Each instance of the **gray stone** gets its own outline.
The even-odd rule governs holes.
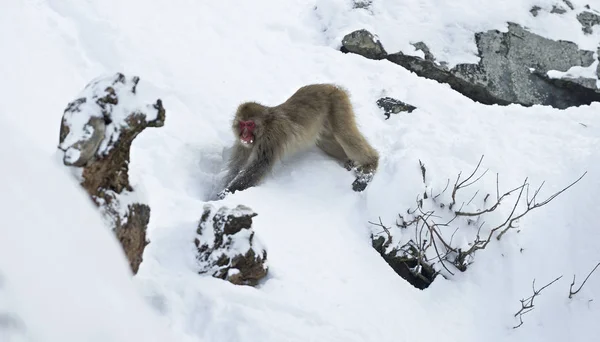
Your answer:
[[[572,10],[574,10],[574,7],[572,3],[570,2],[572,1],[567,0],[563,0],[564,3]]]
[[[567,12],[567,10],[559,6],[555,5],[554,5],[550,13],[555,14],[563,14]]]
[[[358,9],[369,9],[372,4],[372,0],[353,0],[353,8]]]
[[[348,52],[355,53],[370,59],[376,59],[376,60],[385,58],[387,54],[380,41],[375,39],[374,35],[366,30],[362,29],[353,32],[347,35],[343,38],[341,51],[346,53]]]
[[[406,112],[410,113],[416,109],[416,107],[396,99],[388,97],[378,99],[376,103],[378,107],[384,110],[384,115],[386,115],[386,120],[390,118],[391,114],[396,114],[402,112]]]
[[[579,78],[563,77],[562,80],[578,84],[586,88],[593,89],[595,89],[597,80],[594,78]]]
[[[66,149],[63,158],[63,164],[70,166],[75,166],[79,167],[84,166],[89,162],[93,160],[105,136],[106,125],[103,118],[95,117],[90,117],[83,129],[88,133],[73,144],[73,145]],[[81,98],[68,105],[67,110],[78,110],[78,105],[79,101],[85,102],[87,98]],[[67,135],[70,129],[66,124],[66,120],[62,120],[60,136]]]
[[[534,6],[530,9],[530,13],[536,18],[539,13],[539,12],[542,8],[538,6]]]
[[[577,16],[577,20],[581,23],[583,32],[586,34],[591,34],[593,33],[593,29],[592,27],[596,25],[600,25],[600,16],[597,14],[587,11],[586,11],[579,13]]]
[[[432,62],[418,57],[397,53],[388,55],[387,59],[408,69],[420,76],[447,83],[454,89],[474,100],[486,104],[505,104],[516,103],[528,106],[536,104],[549,105],[558,108],[565,108],[600,101],[600,95],[590,80],[556,80],[548,78],[546,74],[550,69],[565,72],[573,66],[589,67],[594,61],[593,51],[580,50],[575,43],[564,41],[553,41],[527,31],[517,24],[509,23],[509,31],[504,33],[494,30],[476,34],[475,37],[481,59],[478,64],[461,64],[448,71]]]
[[[586,67],[592,64],[594,60],[592,51],[579,50],[575,43],[563,41],[553,41],[531,33],[516,24],[509,23],[509,30],[506,34],[498,31],[491,31],[476,34],[476,41],[481,58],[478,68],[465,68],[459,66],[452,70],[453,74],[473,84],[478,84],[487,88],[497,97],[509,102],[530,105],[541,103],[554,104],[560,107],[566,106],[570,96],[566,94],[560,94],[543,77],[549,70],[566,71],[573,66],[581,66]]]
[[[598,60],[599,63],[598,63],[596,72],[599,79],[600,79],[600,47],[599,47],[597,52]]]
[[[433,62],[436,60],[434,56],[430,51],[429,47],[423,42],[417,42],[417,43],[410,44],[415,47],[416,50],[421,51],[424,53],[424,58],[426,61],[430,61]]]

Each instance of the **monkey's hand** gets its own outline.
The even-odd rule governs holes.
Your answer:
[[[217,199],[220,200],[224,199],[226,196],[232,193],[230,190],[226,188],[226,189],[223,190],[216,195]]]
[[[354,182],[352,184],[352,189],[357,192],[359,192],[364,191],[373,178],[374,174],[372,171],[365,171],[358,168],[354,170],[354,171],[356,178]]]

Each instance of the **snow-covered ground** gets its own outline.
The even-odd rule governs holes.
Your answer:
[[[424,40],[438,58],[453,63],[474,61],[473,31],[503,28],[506,19],[524,24],[546,37],[575,40],[583,48],[594,49],[599,33],[584,37],[572,11],[561,20],[540,14],[534,21],[528,11],[532,4],[552,8],[553,0],[480,2],[472,0],[373,1],[372,12],[349,12],[351,4],[344,0],[189,1],[25,0],[6,2],[0,11],[0,73],[3,179],[0,240],[0,341],[8,314],[19,317],[32,341],[108,341],[161,339],[163,322],[171,328],[172,340],[217,341],[529,341],[594,341],[600,334],[600,272],[593,275],[580,293],[569,301],[569,285],[575,273],[579,283],[600,259],[597,197],[600,192],[600,104],[561,111],[546,107],[488,106],[477,104],[439,83],[423,79],[387,61],[374,61],[337,51],[341,37],[355,28],[367,28],[379,35],[389,51],[411,52],[410,42]],[[228,124],[238,103],[249,100],[278,105],[303,84],[334,81],[350,90],[362,131],[381,154],[380,170],[364,193],[351,191],[352,175],[314,148],[283,161],[261,186],[237,193],[215,205],[247,205],[257,213],[253,227],[268,250],[269,277],[256,288],[238,286],[196,274],[193,239],[203,205],[222,175],[224,150],[234,142]],[[92,78],[116,72],[138,76],[163,99],[167,114],[165,127],[145,130],[133,143],[130,175],[134,188],[147,198],[152,211],[144,262],[132,282],[149,305],[142,308],[108,232],[102,233],[98,217],[75,189],[54,167],[60,120],[65,107]],[[520,233],[512,232],[480,253],[468,271],[447,280],[439,277],[428,290],[419,291],[395,274],[370,245],[371,220],[392,224],[398,214],[413,205],[422,188],[419,158],[427,167],[431,186],[443,187],[448,177],[472,170],[483,153],[491,174],[499,173],[502,188],[517,187],[527,175],[534,186],[546,180],[542,195],[550,195],[588,171],[583,180],[554,201],[520,221]],[[538,287],[561,275],[565,276],[539,296],[521,328],[513,329],[521,299],[530,296],[533,278]],[[383,95],[398,98],[419,108],[410,114],[393,115],[388,121],[374,102]],[[482,192],[495,192],[496,184],[493,175],[479,183]],[[499,219],[511,210],[501,206],[492,218]],[[585,1],[572,1],[580,11]]]

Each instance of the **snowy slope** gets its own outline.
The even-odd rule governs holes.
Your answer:
[[[49,157],[43,163],[53,163],[62,111],[87,82],[100,74],[120,71],[128,75],[137,75],[154,86],[168,110],[165,127],[144,132],[133,144],[130,171],[133,185],[147,198],[152,210],[148,247],[134,284],[177,335],[204,341],[483,341],[559,341],[567,338],[591,342],[599,333],[600,273],[593,275],[574,300],[566,297],[573,272],[580,281],[600,259],[596,213],[600,208],[595,196],[600,190],[600,105],[566,109],[483,106],[461,96],[443,84],[421,78],[389,62],[370,60],[336,51],[342,35],[362,26],[380,35],[388,50],[410,52],[410,42],[424,40],[436,55],[452,63],[473,61],[473,31],[501,28],[506,19],[532,25],[528,18],[531,1],[373,1],[374,16],[349,12],[350,4],[344,0],[174,1],[105,1],[27,0],[4,5],[0,15],[0,44],[9,48],[2,56],[0,90],[5,96],[0,113]],[[237,104],[248,99],[274,105],[284,100],[300,86],[317,82],[336,82],[350,90],[362,131],[381,153],[381,168],[366,192],[358,194],[351,190],[352,175],[316,149],[301,153],[279,164],[263,185],[236,194],[216,204],[249,206],[258,213],[253,227],[268,250],[270,276],[258,288],[240,287],[195,274],[193,237],[204,204],[222,173],[224,150],[233,143],[228,123]],[[430,288],[421,292],[396,275],[371,247],[369,236],[372,227],[366,222],[381,219],[391,225],[399,213],[412,206],[422,187],[418,159],[426,163],[433,187],[443,187],[447,178],[472,169],[484,153],[484,167],[499,175],[505,189],[519,185],[527,175],[534,185],[546,181],[543,194],[550,195],[588,170],[588,175],[571,190],[520,222],[520,233],[510,234],[477,255],[474,266],[450,280],[438,278]],[[531,283],[544,284],[561,275],[565,276],[536,300],[535,310],[524,317],[525,325],[513,331],[520,298],[531,296]],[[413,113],[386,119],[374,102],[382,96],[393,96],[418,107]],[[557,39],[555,18],[536,21],[535,32]],[[591,48],[572,17],[560,23],[575,33],[582,47]],[[495,192],[495,176],[481,181],[481,191]],[[500,219],[510,208],[500,208],[494,219]],[[125,285],[121,296],[131,296]]]
[[[3,184],[0,202],[3,220],[0,229],[0,342],[25,341],[111,341],[131,341],[133,336],[145,341],[164,341],[174,338],[157,315],[149,309],[133,285],[128,266],[120,247],[110,232],[106,230],[100,216],[85,193],[74,185],[74,180],[39,152],[39,148],[17,134],[13,127],[5,120],[6,112],[1,116],[3,142],[0,146],[0,156],[4,166],[1,176],[7,181]]]

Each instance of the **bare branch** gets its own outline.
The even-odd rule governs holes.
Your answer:
[[[569,299],[570,299],[576,294],[580,291],[587,281],[594,271],[600,266],[600,261],[592,270],[587,276],[577,290],[573,291],[573,287],[575,284],[575,276],[574,274],[573,280],[570,286],[569,293]]]
[[[446,191],[449,185],[450,180],[448,177],[447,182],[445,188],[441,191],[443,192],[438,193],[436,196],[432,196],[433,200],[435,200]]]
[[[419,162],[422,175],[422,179],[424,184],[426,183],[426,169],[424,165],[419,158]]]
[[[527,178],[524,183],[521,185],[515,188],[510,190],[499,197],[496,203],[491,207],[482,211],[477,212],[473,213],[459,211],[455,212],[456,215],[461,216],[479,216],[485,213],[488,213],[493,211],[496,210],[499,205],[500,205],[502,200],[506,197],[510,195],[514,192],[520,190],[522,190],[522,188],[527,186]]]
[[[500,240],[505,233],[510,229],[514,227],[513,223],[520,219],[528,213],[533,210],[541,207],[547,204],[571,187],[580,181],[587,173],[587,170],[577,179],[564,188],[560,190],[553,194],[545,200],[539,203],[535,203],[535,199],[544,183],[537,189],[531,201],[528,198],[527,203],[527,209],[521,214],[511,218],[507,226],[497,235],[497,240]]]
[[[555,279],[538,290],[536,290],[535,285],[535,279],[533,279],[532,286],[533,292],[532,296],[525,299],[520,299],[521,305],[521,309],[514,314],[514,317],[518,317],[520,322],[520,323],[512,328],[515,329],[523,325],[522,316],[529,312],[533,311],[534,305],[534,300],[543,290],[551,285],[563,277],[562,275]]]
[[[472,182],[465,185],[465,183],[469,182],[473,177],[479,169],[479,168],[484,157],[484,155],[482,155],[478,163],[473,171],[467,178],[462,181],[460,181],[460,179],[462,174],[462,170],[458,175],[452,192],[452,197],[451,195],[452,200],[451,204],[449,206],[450,210],[456,203],[456,192],[462,188],[465,188],[471,185],[479,180],[487,171],[487,170],[480,176]]]

